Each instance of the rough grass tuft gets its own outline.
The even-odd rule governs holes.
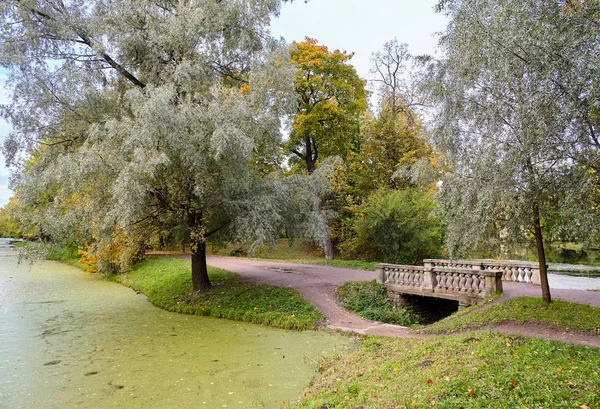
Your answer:
[[[215,317],[266,325],[286,329],[302,330],[315,328],[324,317],[295,290],[273,286],[245,284],[237,275],[227,271],[209,267],[209,276],[214,287],[209,291],[193,295],[190,263],[183,260],[159,258],[140,262],[128,274],[112,276],[113,279],[145,294],[154,305],[173,312]]]

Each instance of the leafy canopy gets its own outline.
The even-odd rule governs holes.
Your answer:
[[[353,55],[338,50],[330,51],[326,46],[318,45],[316,40],[308,38],[302,43],[294,42],[291,54],[291,59],[296,69],[294,77],[294,86],[297,94],[298,108],[293,120],[287,147],[300,159],[306,163],[309,173],[313,171],[319,157],[338,156],[344,157],[355,145],[358,137],[360,115],[367,107],[365,84],[349,61]]]
[[[287,48],[271,37],[267,29],[270,18],[279,12],[280,0],[164,2],[148,0],[88,1],[32,1],[6,0],[0,5],[0,64],[8,69],[13,101],[2,108],[2,115],[12,122],[14,130],[3,147],[10,163],[17,164],[35,148],[37,159],[18,171],[14,181],[25,205],[36,204],[45,217],[44,233],[61,240],[83,225],[96,232],[92,240],[111,241],[116,227],[132,237],[142,237],[165,222],[188,227],[195,253],[210,236],[261,242],[275,236],[278,213],[287,190],[258,165],[279,162],[280,119],[294,110],[295,104]],[[89,230],[83,239],[90,240]]]

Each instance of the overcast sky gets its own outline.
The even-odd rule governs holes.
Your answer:
[[[438,0],[311,0],[307,3],[297,0],[292,3],[284,3],[280,17],[273,21],[271,31],[275,36],[285,38],[288,42],[301,41],[306,37],[317,39],[319,43],[330,48],[356,53],[351,62],[361,77],[368,80],[371,66],[371,54],[379,49],[386,42],[396,38],[403,43],[407,43],[412,54],[436,54],[437,34],[445,28],[445,18],[441,15],[434,13],[433,8]],[[12,193],[8,188],[8,172],[4,166],[4,158],[0,159],[0,206],[4,206]],[[0,104],[7,101],[7,94],[2,88],[6,74],[0,68]],[[10,126],[0,119],[0,139],[10,133]]]

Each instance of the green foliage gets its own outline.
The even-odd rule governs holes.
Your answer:
[[[595,408],[600,406],[600,373],[597,366],[600,361],[600,349],[564,344],[558,342],[486,333],[474,333],[460,336],[420,340],[416,339],[368,338],[359,351],[345,357],[331,360],[322,364],[323,376],[315,381],[299,400],[288,404],[284,408],[308,409],[321,408],[354,409],[362,407],[372,409],[407,408],[494,408],[503,409],[526,408]]]
[[[416,317],[411,314],[408,310],[391,308],[387,295],[386,287],[382,284],[378,283],[374,280],[369,282],[349,282],[344,284],[337,288],[336,293],[337,296],[345,308],[367,319],[380,322],[406,326],[412,325],[416,323]]]
[[[586,332],[600,335],[600,308],[595,308],[587,305],[555,300],[549,304],[538,298],[523,297],[506,301],[498,304],[494,303],[482,307],[476,305],[468,308],[423,329],[422,332],[433,333],[449,333],[479,328],[489,325],[496,325],[508,321],[524,324],[543,324],[559,329]]]
[[[359,200],[366,198],[375,190],[379,188],[401,189],[412,185],[405,178],[399,177],[393,177],[399,168],[408,167],[420,160],[429,161],[433,159],[433,151],[422,134],[422,126],[420,121],[415,119],[416,114],[406,107],[402,106],[403,112],[393,112],[391,107],[384,105],[377,114],[367,113],[362,117],[361,130],[360,148],[348,161],[348,168],[346,172],[346,192],[350,193]]]
[[[193,294],[189,263],[183,260],[158,258],[137,263],[129,274],[111,276],[113,279],[147,295],[149,300],[156,306],[174,312],[215,317],[266,325],[287,329],[302,330],[315,328],[324,317],[294,289],[262,285],[244,284],[236,274],[209,267],[209,276],[214,287],[210,291]]]
[[[406,189],[404,190],[379,190],[356,210],[357,219],[354,223],[353,232],[355,236],[344,243],[340,246],[344,257],[353,257],[366,260],[374,260],[391,263],[420,263],[423,258],[431,257],[440,254],[444,228],[436,213],[436,203],[431,194],[425,191],[416,189]]]
[[[64,245],[48,243],[44,245],[46,259],[55,261],[68,262],[79,258],[78,253],[78,249],[74,247],[64,246]],[[30,246],[34,246],[38,243],[29,243]]]
[[[331,52],[326,46],[318,45],[316,40],[308,38],[303,42],[294,42],[291,54],[291,59],[296,69],[294,81],[294,85],[298,98],[298,108],[293,120],[292,129],[286,146],[301,162],[293,162],[300,167],[307,166],[309,174],[314,171],[318,159],[336,155],[343,157],[354,147],[358,137],[360,114],[366,110],[367,105],[365,85],[349,61],[353,55],[337,50]]]
[[[18,238],[23,235],[23,230],[21,226],[20,227],[20,222],[16,214],[19,206],[17,199],[15,197],[11,197],[6,205],[0,209],[0,237],[5,237]]]
[[[178,239],[189,238],[196,261],[204,258],[201,249],[208,239],[233,239],[255,244],[276,239],[279,214],[290,194],[273,172],[281,161],[281,120],[296,109],[292,70],[287,46],[270,35],[267,24],[279,11],[281,0],[223,2],[211,0],[159,3],[149,0],[100,1],[31,1],[6,0],[0,4],[0,65],[6,69],[12,100],[2,108],[0,114],[10,120],[14,128],[4,145],[4,153],[11,164],[32,154],[37,157],[19,171],[17,188],[30,215],[31,227],[46,237],[85,246],[97,243],[100,250],[112,244],[116,230],[133,241],[126,254],[134,258],[141,242],[164,227],[179,227]],[[209,287],[205,269],[194,269],[194,276],[205,279],[201,286]]]
[[[599,147],[596,108],[600,93],[596,79],[599,60],[598,28],[596,23],[600,14],[600,3],[544,0],[508,0],[504,1],[442,0],[438,7],[447,14],[450,21],[441,41],[445,54],[444,59],[433,64],[429,90],[436,109],[433,118],[432,136],[443,153],[448,168],[440,194],[448,224],[447,246],[452,253],[475,248],[485,240],[491,225],[504,242],[531,242],[534,230],[540,226],[547,240],[587,240],[598,236],[598,192],[597,168]],[[535,235],[538,243],[543,239],[539,230]]]

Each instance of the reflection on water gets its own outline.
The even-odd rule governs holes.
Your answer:
[[[86,275],[77,269],[54,262],[18,265],[14,253],[0,247],[0,408],[161,408],[276,408],[284,401],[297,397],[313,376],[316,361],[323,355],[342,354],[352,347],[352,341],[345,337],[315,332],[290,332],[236,322],[169,313],[152,306],[145,297],[119,285]]]

